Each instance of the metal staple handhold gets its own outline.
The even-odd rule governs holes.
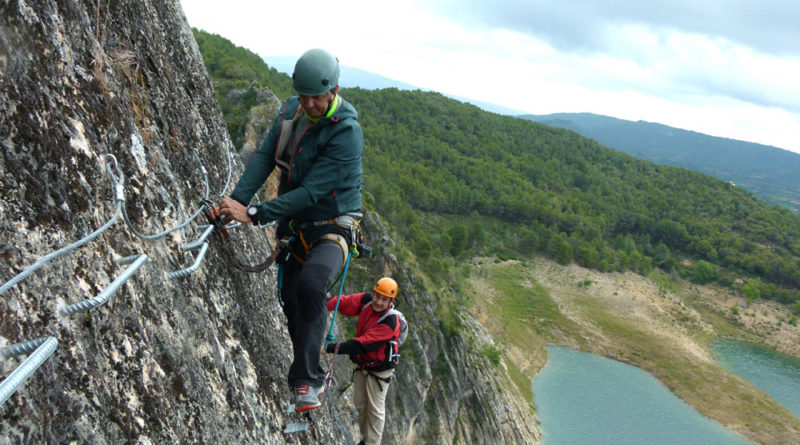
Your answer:
[[[225,224],[225,229],[228,230],[240,227],[242,226],[242,223],[238,222],[234,222],[234,223],[226,225]],[[211,226],[210,224],[203,224],[205,225],[200,225],[197,227],[204,229],[205,229]]]
[[[32,352],[42,344],[49,337],[41,337],[36,339],[8,346],[0,349],[0,355],[4,358],[9,358],[14,357],[19,355],[28,354]]]
[[[179,278],[187,276],[195,272],[200,266],[204,258],[209,246],[206,241],[202,246],[199,253],[196,258],[194,263],[191,267],[175,271],[167,274],[167,278],[170,279]]]
[[[284,434],[288,434],[292,433],[305,431],[309,429],[310,423],[306,421],[299,422],[287,424],[283,432]]]
[[[195,250],[201,247],[207,238],[214,230],[214,225],[208,225],[206,229],[202,235],[195,241],[191,243],[187,243],[183,248],[183,250]]]
[[[127,265],[132,263],[141,257],[142,254],[136,254],[117,259],[116,262],[119,265]]]
[[[9,376],[0,383],[0,406],[4,404],[9,397],[29,378],[31,374],[43,364],[52,354],[58,346],[58,341],[53,337],[43,337],[31,341],[5,348],[1,351],[3,356],[11,356],[20,355],[28,352],[37,344],[36,348],[23,363],[18,366]]]
[[[99,294],[92,298],[71,304],[62,308],[62,313],[66,315],[72,315],[80,312],[84,312],[97,307],[106,303],[109,299],[148,259],[148,255],[140,254],[131,265],[124,270],[110,285]],[[127,257],[122,259],[125,260],[132,257]]]

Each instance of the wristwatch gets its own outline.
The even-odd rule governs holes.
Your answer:
[[[247,209],[247,214],[250,218],[253,224],[259,224],[258,212],[258,208],[255,206],[249,206]]]

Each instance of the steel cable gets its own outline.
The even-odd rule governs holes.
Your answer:
[[[120,213],[124,208],[124,195],[123,191],[124,177],[117,164],[116,158],[113,155],[105,154],[112,159],[117,176],[115,176],[111,166],[111,162],[106,163],[106,170],[114,186],[116,203],[116,208],[112,217],[101,227],[82,239],[46,255],[4,284],[0,288],[0,295],[4,294],[6,291],[35,272],[51,260],[74,250],[86,244],[108,229],[117,219]]]

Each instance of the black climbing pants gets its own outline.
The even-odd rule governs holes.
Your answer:
[[[342,249],[336,242],[321,239],[313,245],[307,256],[305,263],[301,265],[295,258],[290,258],[284,266],[283,285],[281,292],[284,313],[287,318],[288,330],[293,346],[293,361],[289,369],[288,382],[290,386],[306,385],[319,386],[324,382],[325,372],[320,365],[320,350],[325,334],[327,315],[326,294],[329,286],[344,263]]]

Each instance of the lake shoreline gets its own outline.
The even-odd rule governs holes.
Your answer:
[[[800,443],[800,421],[785,408],[751,384],[727,371],[715,362],[711,346],[716,339],[728,337],[749,341],[800,359],[800,328],[789,324],[789,308],[770,301],[757,301],[748,308],[744,299],[732,294],[730,290],[697,285],[656,272],[647,277],[632,273],[603,273],[574,265],[562,266],[544,258],[528,263],[487,259],[477,262],[478,276],[471,279],[477,302],[473,312],[504,348],[506,358],[532,379],[546,363],[545,344],[550,343],[614,359],[641,368],[654,376],[676,395],[703,414],[756,443]],[[526,287],[541,286],[557,307],[557,316],[531,319],[524,331],[508,335],[509,323],[498,322],[492,313],[494,301],[501,299],[503,290],[491,286],[483,277],[504,272],[511,268],[515,269]],[[529,339],[519,344],[514,343],[514,337]]]

